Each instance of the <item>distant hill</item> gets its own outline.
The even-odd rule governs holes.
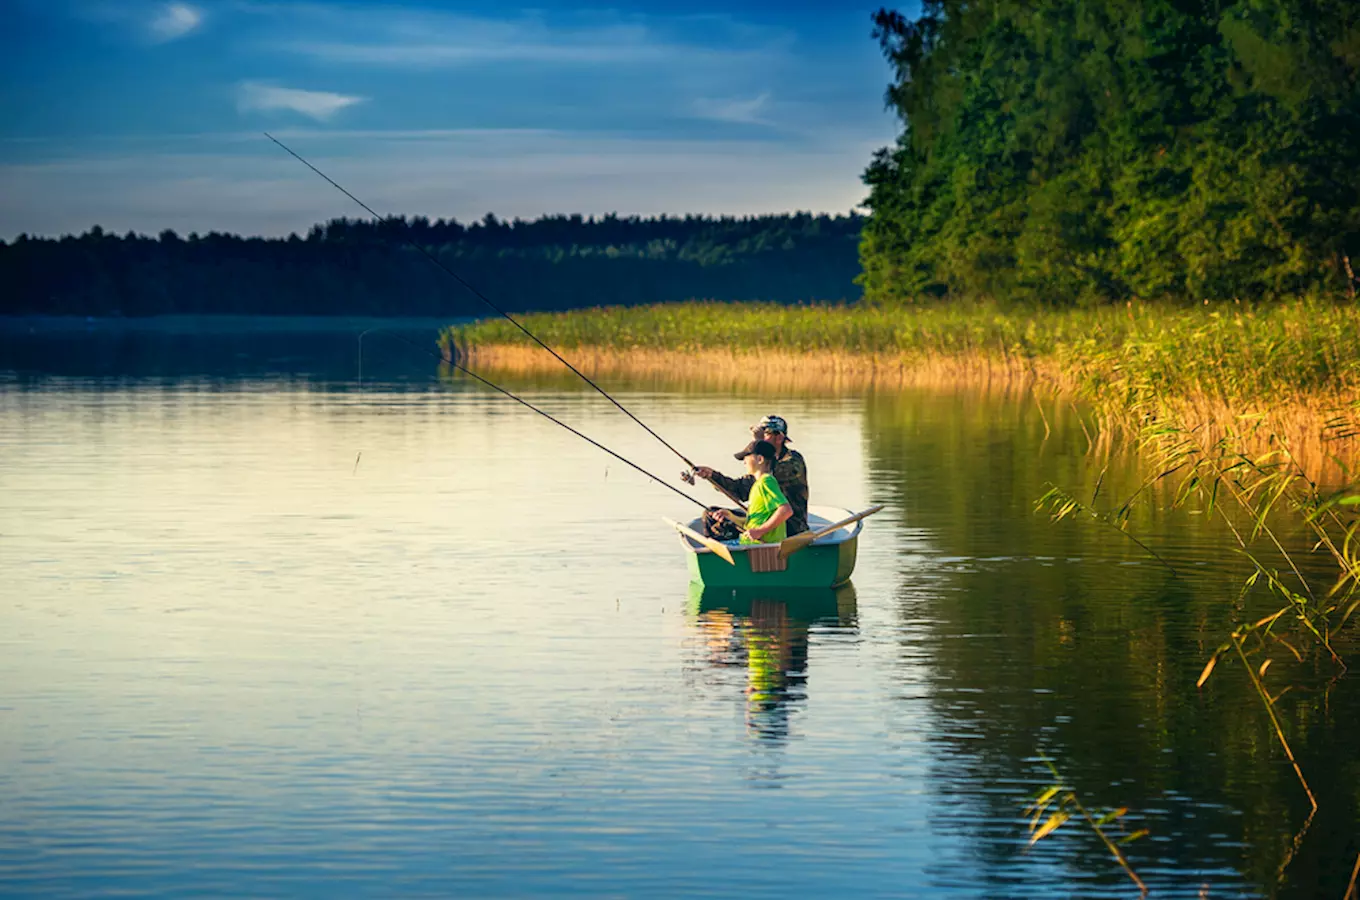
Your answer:
[[[785,303],[856,298],[861,216],[797,214],[737,218],[687,217],[549,216],[530,221],[501,221],[491,214],[478,222],[398,218],[376,221],[338,219],[313,227],[306,237],[266,238],[217,233],[182,237],[169,230],[156,237],[108,234],[97,226],[85,234],[56,239],[21,236],[11,243],[0,242],[0,314],[143,316],[166,314],[230,314],[424,316],[480,315],[486,308],[405,242],[408,236],[508,310],[558,310],[600,305],[629,305],[696,298],[734,301],[761,300]]]

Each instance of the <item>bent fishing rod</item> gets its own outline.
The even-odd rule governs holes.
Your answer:
[[[435,358],[503,395],[561,427],[627,465],[653,481],[706,510],[708,505],[672,485],[635,463],[550,414],[455,361],[434,352],[400,335],[370,328],[365,334],[372,332],[393,338],[414,349]]]
[[[518,320],[493,302],[425,247],[418,243],[404,231],[401,236],[404,241],[461,285],[470,293],[492,310],[508,321],[529,338],[548,352],[681,459],[690,470],[681,476],[689,483],[694,484],[692,471],[696,465],[595,382],[534,334]],[[264,136],[334,187],[370,214],[377,222],[381,223],[385,220],[367,204],[296,152],[267,132],[263,132]]]

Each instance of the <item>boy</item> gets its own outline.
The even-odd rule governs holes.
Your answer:
[[[771,472],[775,463],[777,452],[773,444],[765,440],[756,440],[751,442],[742,454],[752,482],[747,500],[748,514],[744,519],[730,510],[717,510],[720,516],[744,529],[739,541],[744,544],[767,543],[779,543],[787,537],[786,522],[793,516],[793,509]]]

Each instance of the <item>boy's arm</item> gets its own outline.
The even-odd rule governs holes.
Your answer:
[[[747,521],[748,517],[727,509],[718,508],[717,513],[726,520],[744,529]]]
[[[783,502],[767,522],[756,528],[747,529],[747,534],[754,539],[760,540],[771,531],[789,519],[794,514],[790,503]]]

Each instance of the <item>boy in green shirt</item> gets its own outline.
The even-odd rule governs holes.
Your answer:
[[[745,519],[729,510],[718,510],[721,516],[745,529],[740,538],[742,544],[779,543],[787,537],[786,523],[793,514],[792,508],[771,472],[776,458],[776,450],[771,442],[758,440],[752,442],[743,452],[748,474],[754,478],[747,500],[748,513]]]

